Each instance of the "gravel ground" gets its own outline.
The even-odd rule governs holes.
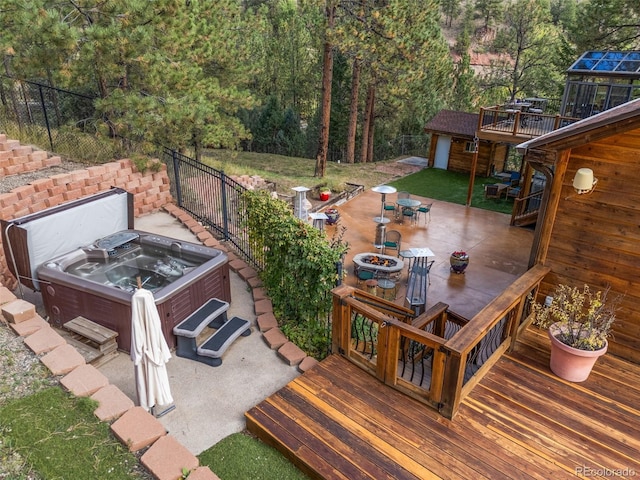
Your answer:
[[[22,174],[6,176],[0,179],[0,193],[6,193],[20,186],[29,184],[29,183],[42,178],[47,178],[51,176],[76,170],[85,168],[88,166],[83,164],[69,161],[62,161],[61,165],[50,167],[36,171]]]

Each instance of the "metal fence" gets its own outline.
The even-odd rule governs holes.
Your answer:
[[[79,161],[98,163],[125,156],[131,152],[131,143],[120,139],[106,138],[100,134],[101,119],[94,107],[94,96],[51,87],[37,82],[22,80],[0,75],[0,130],[26,144],[47,145],[51,152]]]
[[[232,244],[234,249],[238,253],[247,261],[260,270],[264,267],[264,260],[253,247],[245,227],[246,219],[246,203],[242,195],[246,188],[219,170],[215,169],[170,149],[164,148],[162,155],[162,160],[167,166],[167,172],[170,178],[171,193],[178,206],[189,213],[196,219],[205,225],[221,239]]]

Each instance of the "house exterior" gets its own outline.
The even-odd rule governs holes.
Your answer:
[[[517,149],[523,156],[528,166],[545,175],[547,180],[530,259],[531,266],[540,263],[551,268],[541,285],[540,293],[543,297],[551,293],[557,284],[561,283],[579,287],[586,283],[597,289],[611,288],[610,297],[622,296],[613,330],[614,335],[609,342],[609,352],[640,364],[640,249],[640,190],[638,186],[638,173],[640,169],[640,98],[518,145]],[[579,168],[590,168],[598,182],[590,193],[578,194],[573,187],[573,179]]]
[[[507,145],[479,140],[476,135],[479,119],[479,114],[448,110],[441,110],[425,125],[424,132],[432,134],[428,159],[428,165],[435,168],[439,168],[462,173],[471,173],[476,145],[478,150],[478,157],[476,169],[476,174],[482,176],[489,176],[495,172],[499,172],[503,170],[507,153]]]

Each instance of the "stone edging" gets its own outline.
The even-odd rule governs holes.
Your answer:
[[[158,419],[141,407],[137,406],[117,387],[109,383],[108,379],[96,368],[86,363],[82,355],[37,314],[33,304],[17,298],[8,288],[0,285],[0,304],[2,315],[17,335],[23,337],[25,345],[34,352],[54,376],[62,376],[59,383],[75,396],[90,397],[98,402],[98,408],[93,412],[101,421],[112,422],[111,429],[114,435],[133,452],[148,448],[139,460],[157,480],[175,480],[181,477],[183,467],[190,470],[189,479],[200,480],[220,480],[207,466],[199,466],[199,460],[166,431]],[[255,270],[211,235],[205,228],[188,214],[173,204],[167,204],[163,208],[192,232],[204,245],[222,250],[228,255],[230,268],[242,278],[252,289],[257,325],[266,343],[288,364],[304,372],[318,363],[314,358],[308,356],[298,347],[287,339],[278,327],[271,303]]]
[[[236,273],[251,287],[254,303],[254,308],[257,319],[257,325],[265,341],[271,349],[276,350],[279,356],[290,366],[297,366],[299,371],[304,372],[316,365],[318,360],[308,356],[296,345],[287,339],[278,327],[277,320],[274,315],[272,303],[265,291],[255,269],[250,266],[222,243],[217,240],[203,225],[198,222],[189,214],[174,204],[165,204],[163,209],[190,230],[205,246],[220,249],[228,255],[230,269]]]

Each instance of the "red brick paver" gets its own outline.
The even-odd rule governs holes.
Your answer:
[[[292,366],[297,365],[307,356],[306,353],[293,343],[292,342],[288,342],[278,349],[278,355],[287,363]]]
[[[54,349],[41,358],[41,362],[50,370],[53,375],[65,375],[78,367],[85,364],[85,361],[82,355],[72,346],[66,343]]]
[[[142,407],[137,406],[130,409],[111,425],[111,429],[118,439],[133,452],[137,451],[152,444],[161,437],[167,434],[163,425],[152,415]]]
[[[191,453],[171,435],[167,435],[158,439],[141,457],[141,462],[152,474],[157,480],[176,480],[182,478],[182,468],[187,469],[189,471],[199,466],[199,460]]]
[[[99,371],[91,365],[86,364],[78,367],[61,379],[61,384],[75,395],[81,397],[90,396],[101,388],[109,384],[108,379]]]
[[[91,398],[99,403],[98,408],[93,412],[101,421],[110,421],[116,419],[135,406],[133,401],[114,385],[110,384],[100,389],[91,396]]]
[[[57,333],[54,329],[48,326],[38,330],[24,339],[24,343],[37,355],[48,352],[59,346],[66,344],[65,339]]]

